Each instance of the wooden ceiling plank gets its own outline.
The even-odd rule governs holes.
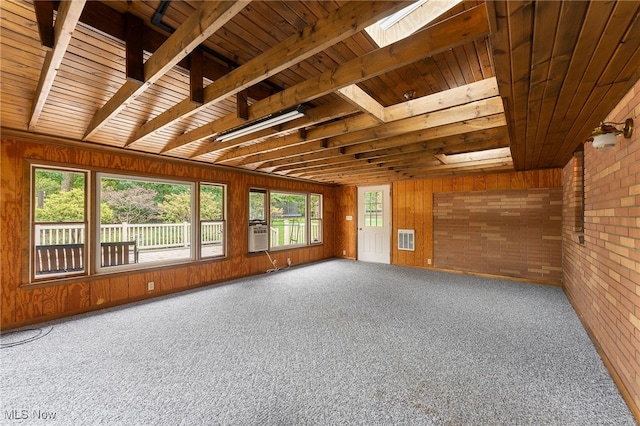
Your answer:
[[[582,2],[568,2],[561,3],[562,7],[559,13],[558,31],[555,38],[553,53],[553,57],[550,63],[547,81],[540,100],[540,110],[537,122],[529,122],[528,137],[534,141],[530,156],[531,160],[528,168],[538,168],[542,163],[541,158],[550,124],[554,116],[557,102],[565,84],[574,77],[569,73],[572,64],[578,55],[586,57],[585,50],[578,50],[577,45],[581,38],[581,34],[587,31],[595,30],[596,27],[590,28],[585,25],[590,4]],[[550,19],[548,17],[538,16],[538,20]],[[545,37],[545,33],[538,36]]]
[[[235,2],[203,2],[199,8],[158,48],[144,64],[144,82],[128,80],[109,101],[98,110],[92,119],[85,133],[84,140],[91,138],[113,117],[125,108],[138,96],[176,65],[184,59],[206,39],[219,29],[248,4],[251,0],[244,0]]]
[[[55,47],[46,53],[39,80],[37,86],[33,103],[28,127],[30,131],[34,131],[48,97],[57,74],[58,70],[72,38],[73,33],[79,21],[86,0],[70,0],[61,2],[58,11],[54,28],[54,33]]]
[[[511,58],[510,62],[511,74],[511,114],[509,118],[513,121],[514,132],[512,136],[512,148],[519,151],[518,159],[522,165],[529,160],[526,156],[527,143],[525,130],[526,128],[529,97],[530,77],[532,46],[530,35],[533,29],[534,3],[530,1],[508,1],[507,6],[509,17],[509,33]]]
[[[334,13],[305,28],[302,33],[293,35],[239,67],[221,77],[205,88],[205,102],[201,105],[194,105],[186,99],[144,124],[132,137],[127,144],[128,146],[167,126],[227,97],[247,88],[278,73],[295,64],[356,33],[381,17],[394,12],[401,7],[402,2],[376,2],[372,4],[360,2],[351,2],[343,6]]]
[[[640,47],[638,47],[633,58],[627,62],[620,72],[619,77],[613,83],[598,85],[586,102],[593,107],[589,110],[585,109],[575,122],[576,125],[564,139],[565,142],[557,148],[551,164],[556,164],[556,167],[561,167],[568,162],[576,149],[588,138],[594,127],[593,123],[598,123],[603,120],[609,114],[610,110],[609,105],[617,105],[620,101],[640,78]]]
[[[250,119],[255,119],[272,114],[334,92],[341,88],[364,80],[453,47],[488,34],[488,27],[485,7],[481,5],[442,23],[428,28],[385,48],[378,49],[348,62],[315,78],[303,82],[255,103],[250,106]],[[214,122],[189,132],[190,136],[181,141],[184,144],[197,141],[225,130],[218,123]],[[147,133],[142,128],[140,133]]]
[[[535,135],[540,125],[539,120],[545,93],[550,85],[561,86],[564,73],[551,75],[550,71],[552,62],[561,62],[568,65],[574,40],[573,38],[562,38],[562,34],[558,34],[565,27],[558,23],[563,2],[551,2],[541,2],[537,4],[534,13],[534,19],[532,37],[532,57],[531,64],[529,97],[526,129],[524,129],[526,140],[535,140]],[[530,161],[535,161],[534,152],[536,145],[527,143],[524,157]],[[571,45],[568,51],[563,51],[559,49],[558,45],[564,46]],[[575,20],[575,26],[579,28],[579,21]]]
[[[631,88],[640,76],[640,4],[636,3],[636,11],[627,9],[624,13],[630,14],[634,17],[619,41],[614,43],[613,53],[610,60],[599,75],[593,89],[586,99],[578,115],[572,124],[565,139],[568,143],[564,145],[562,149],[549,153],[550,161],[556,164],[564,159],[568,160],[573,152],[590,134],[594,127],[605,118],[610,111]],[[622,25],[622,21],[616,18],[617,12],[614,12],[612,25]],[[595,105],[595,107],[588,108],[587,105]]]

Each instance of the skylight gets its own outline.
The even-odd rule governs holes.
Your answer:
[[[366,28],[367,33],[372,37],[379,47],[383,47],[405,38],[424,27],[461,2],[461,0],[418,0],[405,8],[391,15],[380,20],[376,23]]]
[[[393,14],[378,21],[377,24],[384,30],[386,30],[393,25],[397,23],[414,11],[419,7],[428,2],[430,0],[419,0],[405,8],[400,10]]]

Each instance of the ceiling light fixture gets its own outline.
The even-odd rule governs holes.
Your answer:
[[[622,134],[624,138],[630,139],[633,133],[634,123],[633,118],[629,118],[623,123],[607,122],[603,122],[593,130],[591,137],[593,141],[593,147],[598,150],[605,150],[614,147],[617,143],[617,136]],[[623,129],[619,130],[615,125],[621,125],[624,124]]]
[[[276,114],[270,115],[245,126],[240,127],[234,130],[221,134],[215,138],[215,141],[222,142],[228,141],[243,136],[271,127],[288,122],[301,117],[305,115],[306,111],[303,105],[298,105],[295,109]]]

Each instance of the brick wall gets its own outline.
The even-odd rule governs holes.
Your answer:
[[[559,284],[561,280],[561,244],[562,188],[507,190],[486,192],[482,191],[458,193],[434,193],[434,267],[529,279]]]
[[[563,170],[564,203],[565,207],[563,225],[563,250],[564,288],[575,309],[605,356],[636,418],[640,419],[640,137],[640,133],[637,128],[631,140],[620,137],[616,148],[604,152],[596,151],[590,142],[584,143],[584,240],[582,244],[576,239],[576,224],[581,219],[574,206],[579,205],[580,187],[580,154],[568,163]],[[620,122],[631,116],[640,125],[640,80],[605,120]]]

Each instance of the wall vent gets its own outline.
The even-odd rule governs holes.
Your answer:
[[[415,230],[399,229],[398,232],[398,250],[402,250],[413,251],[415,250],[415,243],[414,245],[415,237]]]

